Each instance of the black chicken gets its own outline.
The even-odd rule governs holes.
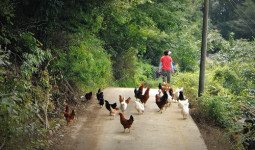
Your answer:
[[[105,105],[107,110],[111,111],[110,106],[114,109],[117,107],[117,103],[116,102],[112,104],[110,104],[106,99],[105,101]]]
[[[137,100],[138,97],[139,99],[140,97],[143,93],[144,84],[141,84],[141,85],[137,91],[137,88],[134,89],[134,93]]]
[[[99,104],[101,107],[102,108],[104,104],[104,101],[106,101],[102,98],[99,99]]]
[[[90,93],[87,93],[86,92],[85,97],[87,101],[90,100],[91,100],[92,96],[92,92],[88,92]]]
[[[179,94],[178,100],[185,100],[184,96],[183,91],[180,91]]]
[[[98,100],[100,100],[100,98],[103,98],[103,93],[99,87],[98,93],[97,91],[96,95]]]

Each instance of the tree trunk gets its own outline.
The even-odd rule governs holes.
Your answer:
[[[209,0],[204,0],[204,8],[203,23],[202,40],[201,52],[200,67],[199,85],[199,90],[198,94],[199,98],[204,92],[205,82],[205,66],[206,58],[207,42],[207,36],[208,16],[209,4]]]

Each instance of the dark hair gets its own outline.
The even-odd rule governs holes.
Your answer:
[[[169,50],[165,50],[164,53],[164,55],[168,55]]]

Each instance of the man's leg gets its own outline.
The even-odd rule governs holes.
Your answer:
[[[167,70],[162,69],[162,75],[164,84],[166,82],[167,74]]]
[[[171,73],[168,69],[167,72],[167,83],[170,84]]]

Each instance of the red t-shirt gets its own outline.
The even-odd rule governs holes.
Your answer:
[[[162,61],[162,69],[166,70],[170,70],[171,72],[171,66],[172,58],[171,57],[167,55],[168,56],[162,56],[160,60],[161,63]]]

